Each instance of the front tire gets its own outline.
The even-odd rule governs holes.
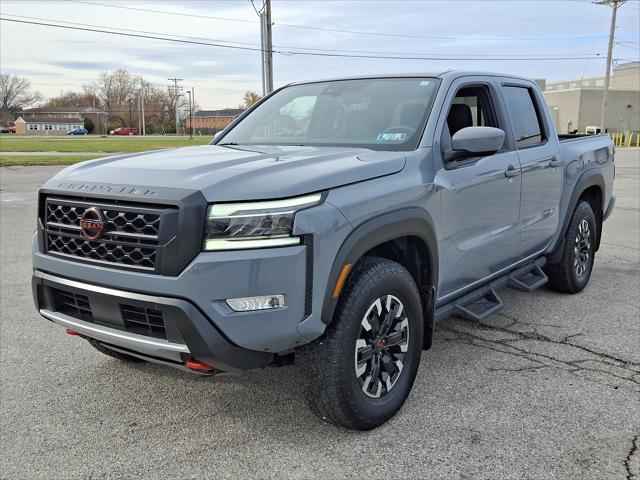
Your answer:
[[[564,293],[577,293],[583,290],[589,282],[594,263],[594,259],[597,236],[597,225],[594,213],[589,203],[582,201],[577,205],[565,234],[562,256],[558,263],[547,265],[544,269],[549,279],[548,287],[552,290]]]
[[[322,418],[336,425],[355,430],[370,430],[386,422],[402,407],[414,383],[420,360],[423,337],[423,320],[421,303],[417,287],[409,272],[399,264],[388,259],[365,257],[356,266],[340,299],[332,322],[328,327],[324,337],[310,345],[299,355],[300,365],[308,380],[307,396],[313,411]]]

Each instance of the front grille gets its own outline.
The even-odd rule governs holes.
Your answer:
[[[53,302],[55,310],[59,312],[81,320],[93,322],[93,314],[90,305],[89,300],[87,296],[67,291],[52,288],[51,291]]]
[[[166,331],[162,312],[154,309],[121,304],[121,312],[127,331],[158,338],[166,338]]]
[[[45,205],[45,236],[47,253],[62,256],[134,269],[149,271],[157,271],[160,246],[161,224],[163,209],[144,207],[133,205],[94,203],[89,201],[80,201],[47,197]],[[80,221],[84,212],[91,207],[98,209],[102,215],[104,222],[101,238],[95,240],[89,240],[82,235]]]

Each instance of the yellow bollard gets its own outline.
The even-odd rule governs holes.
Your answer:
[[[633,135],[634,134],[630,133],[628,138],[627,141],[627,145],[625,146],[630,147],[631,147],[631,144]]]

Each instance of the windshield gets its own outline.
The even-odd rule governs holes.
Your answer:
[[[257,145],[350,146],[369,148],[375,150],[412,150],[417,147],[439,80],[427,78],[379,78],[323,82],[290,86],[277,92],[253,110],[215,144]]]

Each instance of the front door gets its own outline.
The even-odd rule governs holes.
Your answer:
[[[440,264],[440,284],[438,290],[440,300],[516,262],[519,254],[518,226],[521,188],[520,166],[517,154],[507,138],[504,149],[494,154],[466,159],[462,162],[451,163],[444,160],[444,153],[450,146],[452,136],[460,129],[473,126],[492,126],[508,131],[502,109],[496,109],[497,84],[487,83],[452,85],[453,92],[449,92],[449,107],[443,127],[441,140],[442,163],[435,178],[441,187],[442,217],[441,232],[438,241]]]

